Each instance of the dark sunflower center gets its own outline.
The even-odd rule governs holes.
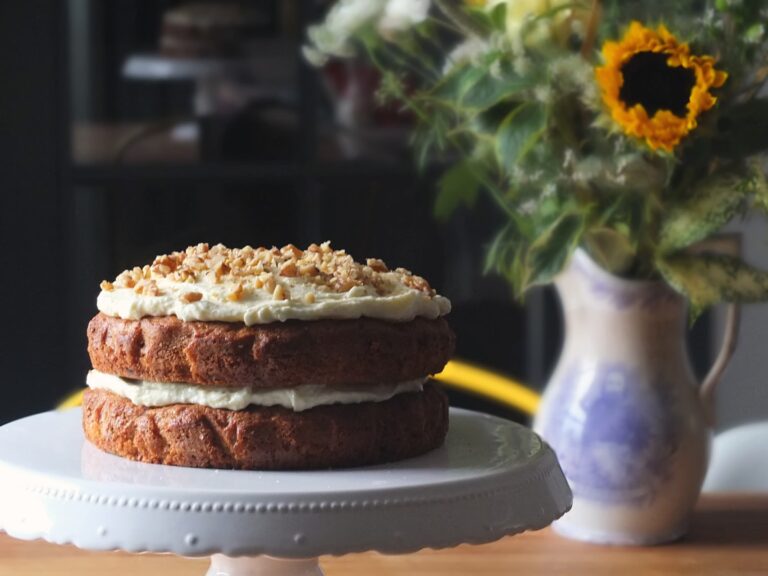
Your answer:
[[[667,64],[668,55],[659,53],[641,52],[633,56],[621,69],[624,80],[620,93],[620,99],[630,108],[638,104],[642,105],[651,118],[660,110],[667,110],[679,117],[683,118],[687,116],[687,106],[693,88],[696,82],[695,74],[692,70],[681,67],[672,67]]]

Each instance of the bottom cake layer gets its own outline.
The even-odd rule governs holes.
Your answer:
[[[86,390],[83,403],[83,426],[86,438],[103,450],[124,457],[149,463],[206,468],[278,470],[336,468],[359,466],[390,462],[420,455],[440,446],[448,430],[448,402],[444,393],[432,384],[427,384],[422,392],[403,393],[383,402],[322,406],[297,413],[281,407],[250,407],[245,410],[233,411],[190,404],[179,404],[156,408],[138,406],[126,399],[104,390]]]

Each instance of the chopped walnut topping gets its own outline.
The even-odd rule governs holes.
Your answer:
[[[114,285],[110,282],[106,281],[102,281],[100,284],[100,288],[105,291],[113,291],[114,289]]]
[[[347,292],[353,288],[356,284],[354,280],[348,277],[342,278],[337,278],[332,281],[332,285],[337,292]]]
[[[163,270],[168,270],[163,273],[166,274],[171,271],[174,271],[178,266],[178,261],[170,256],[166,255],[156,257],[154,261],[152,267],[163,267]]]
[[[312,264],[308,264],[299,268],[299,272],[301,276],[306,277],[313,277],[317,276],[320,272],[316,265]]]
[[[289,255],[295,258],[300,258],[302,254],[302,251],[292,244],[285,245],[280,251],[282,255]]]
[[[385,263],[381,259],[368,258],[366,261],[367,266],[371,268],[375,272],[388,272],[388,269]]]
[[[214,270],[215,277],[217,282],[221,280],[224,275],[228,274],[231,270],[230,266],[228,266],[224,261],[220,261],[216,266]]]
[[[198,292],[186,292],[180,297],[183,301],[187,303],[191,303],[196,302],[201,300],[203,295]]]
[[[284,263],[280,270],[280,275],[287,277],[296,277],[298,273],[298,270],[294,261],[291,261]]]
[[[319,244],[312,244],[304,251],[291,244],[282,247],[229,249],[222,245],[199,244],[178,252],[157,256],[151,266],[137,267],[121,273],[113,283],[102,284],[102,290],[133,288],[143,294],[160,293],[156,281],[185,282],[193,286],[199,282],[230,283],[239,285],[228,297],[236,300],[241,298],[246,285],[273,295],[278,288],[277,278],[292,278],[312,284],[316,290],[345,293],[356,287],[371,287],[379,294],[385,294],[398,284],[433,296],[435,292],[426,280],[402,268],[391,271],[381,259],[367,258],[364,263],[357,262],[343,250],[333,250],[329,242]]]
[[[242,297],[244,293],[244,289],[243,284],[239,282],[236,286],[234,291],[227,295],[227,299],[230,301],[239,301]]]
[[[135,286],[134,290],[137,294],[149,296],[159,296],[163,294],[159,288],[154,280],[141,280]]]
[[[277,284],[274,289],[273,294],[273,299],[281,301],[289,299],[289,294],[286,288],[281,284]]]
[[[434,293],[427,281],[424,278],[411,274],[407,269],[399,268],[395,271],[402,276],[402,280],[405,285],[411,288],[433,294]]]

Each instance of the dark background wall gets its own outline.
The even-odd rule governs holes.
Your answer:
[[[85,326],[94,313],[99,282],[160,254],[202,241],[242,245],[305,244],[330,240],[359,258],[376,256],[424,275],[455,304],[450,319],[459,337],[458,355],[542,387],[560,347],[559,312],[551,290],[532,295],[525,307],[513,302],[504,281],[481,274],[483,248],[498,228],[499,218],[490,204],[482,202],[471,212],[459,213],[448,223],[437,223],[431,213],[438,167],[417,174],[405,142],[386,153],[348,157],[340,153],[328,95],[318,74],[300,63],[301,30],[323,10],[323,1],[252,0],[290,23],[264,33],[281,41],[263,60],[294,69],[288,103],[251,108],[238,121],[195,117],[192,113],[192,84],[180,82],[154,83],[129,81],[120,73],[125,60],[135,53],[155,50],[162,11],[174,3],[143,0],[31,0],[0,2],[0,296],[2,323],[0,334],[0,423],[52,407],[64,396],[82,386],[89,365],[85,348]],[[220,146],[192,160],[132,162],[117,157],[93,162],[78,155],[83,133],[178,117],[192,122]],[[515,411],[454,393],[454,402],[520,419]],[[693,340],[698,367],[706,364],[708,345],[705,322]],[[221,146],[220,134],[229,134],[236,146]],[[90,149],[100,152],[98,140]]]
[[[0,3],[0,242],[0,293],[4,328],[0,334],[0,381],[4,391],[0,409],[0,423],[52,407],[68,393],[81,387],[88,363],[85,347],[85,324],[94,313],[99,281],[156,255],[202,241],[241,245],[304,244],[329,239],[358,257],[377,256],[424,274],[437,286],[453,293],[456,306],[453,323],[462,334],[481,323],[484,336],[461,339],[463,355],[516,373],[523,370],[524,314],[508,297],[506,286],[498,280],[482,278],[477,269],[483,240],[493,232],[495,215],[487,206],[488,220],[460,217],[445,227],[432,219],[433,178],[415,173],[408,155],[382,163],[368,160],[322,164],[310,144],[317,129],[315,118],[327,106],[314,79],[306,69],[297,81],[301,99],[290,159],[274,154],[275,143],[266,133],[263,156],[237,162],[207,161],[189,165],[84,165],[72,157],[73,127],[79,115],[98,122],[132,121],[153,114],[189,113],[190,86],[181,85],[156,86],[126,83],[118,73],[123,61],[137,46],[146,49],[157,37],[158,17],[169,3],[139,2],[79,2],[89,6],[88,38],[71,37],[84,31],[72,25],[71,2],[38,0]],[[70,102],[72,93],[88,102]]]
[[[0,298],[3,330],[0,339],[0,385],[3,390],[0,406],[0,420],[49,407],[55,396],[56,385],[65,375],[65,313],[68,297],[68,254],[65,248],[65,203],[62,192],[59,164],[59,106],[61,53],[57,48],[63,3],[51,1],[0,2]]]

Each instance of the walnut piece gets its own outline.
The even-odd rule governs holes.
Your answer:
[[[277,284],[274,289],[273,294],[273,299],[276,300],[281,301],[289,299],[289,294],[286,288],[281,284]]]
[[[191,291],[185,293],[180,297],[183,302],[190,303],[196,302],[201,300],[203,296],[202,294],[198,292]]]

